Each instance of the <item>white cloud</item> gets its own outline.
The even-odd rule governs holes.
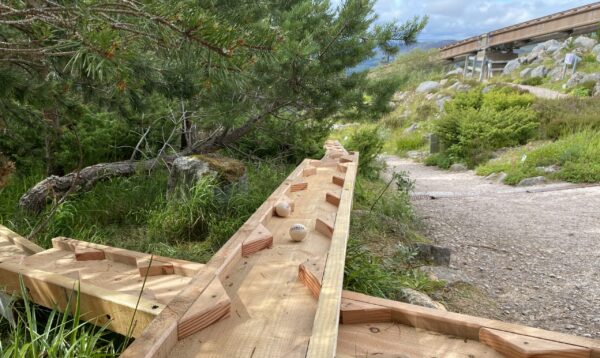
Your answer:
[[[592,1],[574,0],[491,0],[478,1],[457,0],[378,0],[374,8],[379,16],[379,21],[406,20],[416,15],[430,15],[430,24],[421,35],[422,40],[460,39],[484,33],[542,16],[566,10],[574,7],[592,3]]]

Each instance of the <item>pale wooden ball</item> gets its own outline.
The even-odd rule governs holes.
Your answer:
[[[291,207],[289,203],[285,202],[278,202],[280,203],[276,204],[275,209],[276,214],[281,217],[286,217],[290,216],[291,212]]]
[[[292,240],[295,241],[299,242],[303,240],[307,235],[308,232],[305,226],[301,224],[295,224],[290,227],[289,233]]]

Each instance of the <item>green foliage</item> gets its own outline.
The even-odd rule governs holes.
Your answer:
[[[561,136],[588,129],[592,130],[596,130],[600,129],[600,101],[593,98],[567,98],[569,99],[549,100],[537,100],[532,108],[537,112],[540,118],[542,137],[550,139],[557,139]]]
[[[531,77],[520,81],[521,84],[531,86],[539,86],[543,84],[543,78],[541,77]]]
[[[29,298],[25,285],[21,281],[21,289],[23,300],[22,307],[18,307],[19,309],[15,325],[8,325],[4,318],[0,318],[0,324],[5,325],[8,331],[7,336],[0,344],[0,354],[4,357],[21,357],[28,358],[47,357],[51,358],[88,357],[118,357],[118,352],[114,343],[109,339],[110,333],[103,327],[97,327],[79,320],[80,304],[79,295],[68,297],[67,312],[73,310],[73,317],[67,314],[60,313],[55,310],[49,311],[32,303]]]
[[[346,149],[359,152],[359,164],[360,172],[369,177],[376,178],[382,166],[377,157],[381,154],[384,145],[384,141],[379,131],[378,127],[374,126],[369,127],[362,127],[352,134],[345,144]]]
[[[446,113],[436,125],[435,132],[439,137],[445,148],[443,156],[427,161],[431,164],[439,160],[444,166],[448,164],[442,159],[449,158],[454,162],[465,161],[470,167],[489,159],[490,152],[496,149],[523,144],[535,136],[539,124],[537,114],[530,107],[533,102],[533,96],[521,94],[506,88],[502,88],[483,94],[477,89],[458,96],[446,106]]]
[[[582,85],[583,86],[578,86],[572,89],[570,93],[574,96],[577,97],[590,97],[592,94],[592,90],[593,89],[588,86]]]
[[[404,134],[397,140],[396,145],[397,153],[406,153],[407,151],[416,150],[421,148],[426,145],[426,141],[423,134],[419,132],[413,132],[408,134]]]
[[[505,181],[508,184],[516,184],[521,180],[528,177],[543,175],[556,179],[577,183],[586,182],[592,183],[600,181],[600,131],[584,130],[573,134],[566,135],[554,142],[547,143],[532,149],[523,149],[515,154],[505,156],[481,166],[477,170],[478,174],[483,175],[503,171],[508,175]],[[554,165],[560,169],[557,173],[547,174],[538,168]]]
[[[440,287],[440,283],[431,280],[417,269],[418,263],[415,259],[416,253],[412,247],[414,243],[422,240],[417,231],[416,219],[409,200],[407,187],[411,186],[405,175],[400,175],[400,185],[396,187],[391,186],[386,189],[386,184],[379,180],[370,180],[360,175],[357,182],[354,206],[355,210],[352,215],[345,270],[344,287],[349,290],[391,299],[396,299],[398,293],[403,286],[427,292]]]
[[[452,158],[449,157],[448,154],[444,153],[436,153],[429,156],[425,159],[424,164],[428,166],[436,166],[443,169],[449,169],[453,162]]]

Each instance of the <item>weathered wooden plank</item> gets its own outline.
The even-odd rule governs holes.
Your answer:
[[[334,229],[330,248],[325,266],[321,289],[311,337],[306,358],[317,358],[334,357],[337,343],[338,330],[346,250],[350,224],[350,216],[352,208],[354,188],[357,172],[357,163],[347,163],[347,169]]]

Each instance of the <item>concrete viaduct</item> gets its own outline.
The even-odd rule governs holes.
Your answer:
[[[595,2],[590,4],[507,27],[467,39],[442,47],[439,55],[444,59],[452,61],[465,61],[466,67],[480,72],[481,77],[493,75],[494,70],[498,69],[501,64],[517,57],[513,50],[530,44],[544,41],[553,38],[566,37],[595,31],[600,25],[600,2]],[[485,71],[486,63],[490,70]],[[469,62],[473,61],[472,68]]]

